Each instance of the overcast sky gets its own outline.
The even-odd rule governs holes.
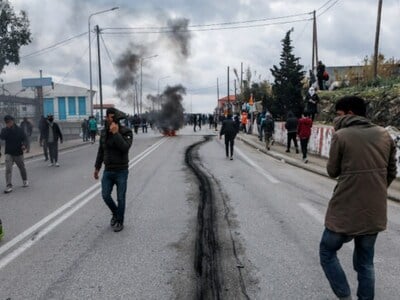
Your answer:
[[[318,51],[319,57],[327,66],[356,65],[362,64],[363,57],[373,55],[376,24],[378,0],[288,0],[282,1],[266,0],[161,0],[121,0],[117,1],[105,0],[84,1],[80,0],[11,0],[11,4],[16,11],[25,10],[28,15],[33,42],[21,49],[21,63],[16,66],[9,65],[0,77],[6,82],[39,76],[39,70],[43,70],[43,76],[52,77],[54,82],[89,88],[88,18],[90,14],[116,7],[120,9],[93,16],[90,21],[92,30],[96,24],[102,29],[101,52],[104,103],[113,103],[129,113],[132,108],[119,99],[114,82],[121,74],[115,64],[126,53],[147,57],[158,54],[158,57],[143,60],[143,100],[149,94],[155,95],[167,85],[181,84],[188,90],[183,103],[187,112],[212,112],[217,103],[217,77],[220,84],[220,97],[227,96],[227,66],[240,70],[241,62],[253,72],[253,80],[273,79],[269,70],[274,65],[280,64],[281,41],[287,31],[293,27],[292,40],[295,55],[300,57],[306,71],[311,67],[312,49],[312,24],[310,11],[317,10]],[[400,0],[384,0],[383,5],[379,51],[387,57],[399,58],[400,36],[397,31],[400,26]],[[98,91],[97,47],[94,32],[92,35],[93,88]],[[160,28],[180,24],[185,27],[185,18],[191,31],[172,36],[170,32],[160,33]],[[140,79],[139,72],[136,65],[133,69],[133,78]],[[58,46],[52,46],[82,33],[82,35]],[[135,32],[123,28],[146,27]],[[230,76],[232,95],[234,75],[233,71]],[[221,29],[220,23],[231,23],[224,26],[230,29]],[[197,27],[192,25],[210,25]],[[38,51],[49,47],[47,51]],[[98,96],[93,100],[98,102]],[[265,20],[256,22],[248,21]]]

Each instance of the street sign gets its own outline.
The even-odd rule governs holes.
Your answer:
[[[40,78],[30,78],[22,79],[22,87],[25,88],[33,87],[48,86],[52,86],[52,78],[50,77],[44,77]]]

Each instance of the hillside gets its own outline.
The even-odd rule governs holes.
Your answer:
[[[371,87],[359,88],[352,87],[331,91],[319,91],[318,94],[320,98],[319,114],[316,120],[325,123],[331,123],[335,116],[334,105],[337,100],[342,97],[348,95],[356,95],[365,99],[368,103],[367,116],[375,123],[385,127],[391,125],[400,128],[400,83],[396,83],[394,84],[377,87]]]

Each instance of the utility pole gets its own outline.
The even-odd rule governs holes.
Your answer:
[[[235,105],[235,109],[237,105],[237,95],[236,82],[236,78],[234,81],[234,89],[235,103],[234,101]]]
[[[315,9],[313,12],[313,32],[312,51],[312,71],[315,75],[315,70],[318,63],[318,47],[317,30],[316,13]]]
[[[241,69],[240,84],[240,91],[242,94],[243,90],[243,62],[241,62]]]
[[[100,30],[98,25],[95,26],[96,30],[97,41],[98,53],[98,62],[99,80],[99,88],[100,106],[100,124],[103,125],[103,102],[102,85],[101,66],[100,47],[100,43],[99,38]]]
[[[43,106],[44,106],[43,91],[43,86],[41,85],[39,86],[37,86],[37,92],[39,103],[38,108],[38,116],[40,119],[40,116],[44,115],[44,111]],[[39,70],[40,74],[40,78],[42,79],[42,70]]]
[[[378,5],[377,23],[376,28],[375,40],[374,55],[374,59],[373,64],[374,62],[373,71],[373,79],[375,80],[377,79],[378,67],[378,60],[379,44],[380,26],[381,20],[382,2],[384,1],[380,0],[379,0]]]
[[[229,103],[230,105],[229,98],[229,91],[230,87],[229,82],[229,65],[227,68],[227,96],[228,108],[229,110]]]
[[[219,97],[219,78],[217,78],[217,104],[219,100],[220,95]]]

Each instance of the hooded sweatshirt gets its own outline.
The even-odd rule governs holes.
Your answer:
[[[357,235],[374,234],[386,229],[387,221],[387,188],[396,176],[396,160],[395,156],[396,150],[394,142],[386,129],[373,124],[366,118],[354,115],[345,115],[334,119],[335,132],[332,137],[327,169],[329,176],[339,178],[328,206],[325,221],[325,226],[332,231],[349,235]]]
[[[98,151],[95,164],[95,168],[99,171],[104,162],[105,170],[110,171],[115,171],[124,170],[128,169],[129,165],[129,150],[132,144],[133,140],[133,135],[131,129],[124,127],[120,125],[119,130],[116,134],[112,134],[109,130],[109,126],[110,125],[106,124],[105,128],[101,131]],[[125,115],[118,111],[114,115],[115,122],[119,122],[120,119],[126,118]]]

